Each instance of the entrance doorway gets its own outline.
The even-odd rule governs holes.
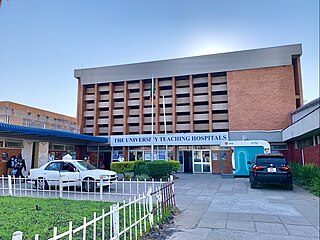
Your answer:
[[[104,167],[104,169],[110,170],[111,156],[111,151],[108,151],[104,152],[100,152],[99,155],[99,164],[98,168],[102,168],[103,165]]]
[[[211,151],[209,150],[193,150],[193,172],[196,173],[211,173]]]
[[[191,173],[193,172],[192,161],[192,151],[190,150],[186,150],[188,151],[182,150],[184,151],[178,151],[178,156],[180,164],[180,172]]]

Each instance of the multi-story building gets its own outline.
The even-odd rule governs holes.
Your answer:
[[[300,62],[303,47],[299,44],[291,45],[226,53],[122,65],[82,69],[75,70],[74,74],[78,82],[78,109],[77,118],[81,133],[96,136],[111,136],[111,147],[104,149],[108,158],[116,159],[119,154],[123,154],[128,160],[141,159],[151,159],[151,150],[154,145],[154,158],[163,159],[168,153],[168,159],[180,159],[182,170],[195,172],[221,172],[221,167],[215,160],[230,156],[229,152],[219,147],[222,140],[260,139],[269,141],[273,149],[286,150],[287,146],[282,140],[281,130],[291,124],[290,113],[300,107],[303,103]],[[150,99],[152,80],[154,78],[155,92],[155,103],[153,108]],[[154,109],[154,128],[152,132],[152,113]]]
[[[68,116],[48,111],[28,106],[8,101],[0,101],[0,122],[22,126],[58,130],[75,133],[79,132],[78,128],[76,124],[76,118]]]

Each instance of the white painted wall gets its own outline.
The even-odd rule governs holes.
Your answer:
[[[29,140],[23,140],[23,144],[22,155],[25,160],[26,165],[27,169],[27,171],[29,171],[31,167],[32,157],[33,141]]]
[[[48,157],[49,147],[49,142],[39,142],[39,146],[38,159],[38,167],[40,167],[49,161],[48,160],[49,155]]]

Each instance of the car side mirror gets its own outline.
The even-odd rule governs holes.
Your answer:
[[[251,161],[247,161],[247,164],[252,164],[252,162]]]

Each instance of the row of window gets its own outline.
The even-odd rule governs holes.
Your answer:
[[[320,143],[320,134],[310,137],[306,138],[296,141],[296,148],[302,148],[310,146],[319,145]]]
[[[0,138],[0,148],[6,148],[19,149],[23,149],[23,141],[17,140],[11,140],[5,139],[7,140],[1,140]]]

